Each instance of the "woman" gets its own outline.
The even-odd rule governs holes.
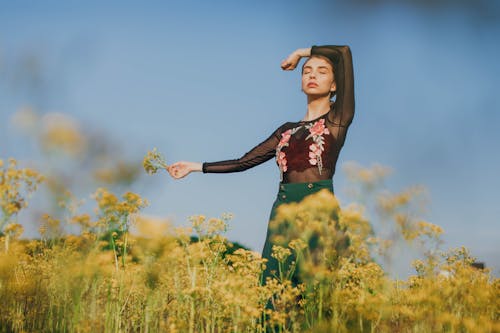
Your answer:
[[[300,122],[288,122],[282,125],[268,138],[238,159],[215,162],[198,163],[181,161],[170,165],[167,170],[173,178],[178,179],[196,171],[207,173],[226,173],[243,171],[265,162],[274,157],[281,172],[281,179],[278,194],[271,211],[270,220],[274,217],[278,206],[284,203],[298,202],[308,195],[325,188],[333,193],[332,179],[339,154],[345,140],[348,128],[354,116],[354,84],[351,52],[349,46],[314,46],[310,48],[297,49],[281,63],[282,70],[293,70],[302,57],[309,57],[302,67],[302,91],[307,95],[307,112]],[[265,245],[261,256],[268,259],[267,267],[263,275],[263,281],[277,272],[277,260],[271,257],[272,244],[271,239],[272,231],[268,228]],[[335,101],[331,100],[335,95]]]

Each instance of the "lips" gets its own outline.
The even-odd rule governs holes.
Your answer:
[[[318,84],[314,82],[309,82],[307,85],[307,87],[318,87]]]

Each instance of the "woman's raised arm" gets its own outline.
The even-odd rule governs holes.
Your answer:
[[[302,57],[309,57],[311,53],[311,48],[302,48],[294,51],[284,60],[283,60],[281,64],[281,68],[284,70],[294,70]]]
[[[354,84],[352,56],[349,46],[324,45],[326,46],[313,46],[310,48],[300,48],[292,52],[286,59],[282,61],[281,66],[283,70],[294,70],[302,57],[308,57],[314,55],[320,55],[325,56],[331,60],[334,65],[334,72],[336,84],[336,99],[333,110],[328,114],[328,120],[335,125],[345,127],[349,126],[354,116]]]
[[[328,120],[335,125],[344,127],[348,127],[352,121],[354,116],[354,107],[355,103],[354,98],[354,83],[352,58],[351,49],[347,46],[343,46],[328,45],[324,46],[312,46],[310,54],[313,55],[320,55],[328,57],[334,63],[334,71],[336,86],[336,98],[334,106],[334,112],[330,112],[328,116]]]

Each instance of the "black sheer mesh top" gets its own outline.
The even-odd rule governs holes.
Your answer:
[[[274,131],[269,137],[238,159],[227,160],[215,162],[203,162],[203,173],[224,173],[244,171],[269,160],[274,157],[281,173],[281,182],[286,183],[313,182],[321,180],[332,179],[339,154],[344,143],[348,128],[352,121],[354,114],[354,82],[351,50],[348,46],[312,46],[310,55],[322,55],[327,57],[333,62],[336,87],[336,97],[328,113],[309,121],[287,122]]]

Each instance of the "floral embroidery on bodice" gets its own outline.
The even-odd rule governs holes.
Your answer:
[[[321,118],[313,123],[308,123],[297,126],[287,130],[281,134],[281,138],[276,148],[276,161],[280,170],[280,179],[283,180],[283,173],[287,172],[290,166],[294,169],[303,169],[304,167],[317,166],[320,176],[323,168],[323,159],[322,155],[326,148],[325,135],[331,135],[328,129],[325,125],[325,119]],[[308,135],[304,138],[304,134]]]

